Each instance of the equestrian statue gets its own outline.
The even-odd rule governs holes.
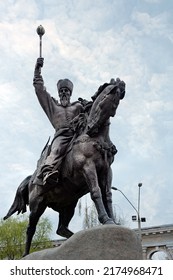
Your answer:
[[[57,88],[60,101],[58,101],[47,92],[41,72],[44,62],[44,58],[40,57],[37,60],[34,72],[34,79],[33,83],[38,100],[40,104],[54,128],[55,132],[52,142],[48,141],[41,153],[35,172],[24,179],[17,189],[13,204],[4,218],[4,220],[8,218],[16,212],[19,214],[27,211],[28,204],[30,212],[28,225],[26,233],[26,243],[24,255],[29,254],[31,244],[39,219],[47,207],[51,208],[55,211],[59,213],[59,223],[56,233],[61,236],[68,238],[73,235],[68,226],[74,214],[77,203],[80,198],[88,193],[90,193],[98,214],[98,219],[101,224],[115,224],[112,206],[112,194],[111,190],[112,182],[112,174],[111,165],[114,161],[114,157],[117,151],[115,146],[111,141],[109,136],[110,118],[115,116],[118,105],[125,95],[125,82],[119,79],[111,79],[109,83],[105,83],[101,85],[92,97],[90,101],[80,98],[75,102],[69,102],[73,91],[73,83],[68,79],[62,79],[58,81]]]

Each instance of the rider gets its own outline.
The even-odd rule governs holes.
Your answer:
[[[60,169],[63,158],[66,154],[67,146],[72,142],[74,138],[75,132],[72,125],[72,121],[83,112],[83,107],[80,102],[76,101],[77,102],[70,103],[70,99],[72,94],[73,88],[73,83],[68,79],[62,79],[57,82],[57,88],[59,96],[60,103],[49,94],[44,86],[44,82],[41,73],[41,67],[43,67],[44,59],[42,58],[38,58],[35,67],[33,85],[34,85],[36,94],[41,106],[55,129],[55,134],[53,140],[51,144],[51,148],[50,153],[41,167],[39,172],[34,183],[41,184],[45,185],[46,183],[51,184],[58,182],[60,173]]]

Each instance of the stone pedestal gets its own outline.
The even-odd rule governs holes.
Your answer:
[[[60,247],[48,249],[37,252],[32,253],[22,259],[29,260],[92,260],[142,260],[142,249],[140,241],[136,233],[129,229],[121,226],[111,225],[104,225],[81,231],[75,234],[70,238],[63,243]]]

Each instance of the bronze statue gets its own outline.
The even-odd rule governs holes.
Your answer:
[[[111,141],[109,135],[110,117],[114,117],[120,100],[124,98],[125,92],[125,83],[118,78],[100,86],[89,102],[79,97],[79,102],[70,103],[70,97],[72,90],[72,82],[67,79],[59,81],[57,85],[61,104],[60,104],[48,94],[45,88],[41,74],[41,68],[43,65],[43,58],[38,58],[36,65],[34,79],[34,86],[40,103],[56,131],[53,141],[50,146],[48,142],[42,152],[37,164],[37,168],[33,175],[29,176],[19,185],[12,205],[4,219],[9,218],[14,212],[22,213],[26,212],[26,205],[29,205],[30,209],[29,222],[26,235],[26,245],[24,255],[28,254],[37,223],[40,217],[48,206],[59,213],[59,223],[56,233],[64,237],[69,238],[73,233],[67,228],[74,214],[75,208],[78,201],[81,197],[90,192],[91,198],[94,202],[96,207],[100,223],[105,224],[110,224],[115,223],[112,207],[112,194],[111,190],[112,182],[112,176],[111,165],[117,152],[116,148]]]

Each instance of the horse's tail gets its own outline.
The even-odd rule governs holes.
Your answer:
[[[22,214],[26,212],[26,207],[29,203],[28,198],[28,192],[29,194],[28,187],[29,183],[32,176],[31,175],[27,177],[22,181],[17,190],[16,193],[13,204],[12,205],[7,214],[3,219],[5,220],[7,219],[16,212],[19,212],[16,214],[22,213]]]

